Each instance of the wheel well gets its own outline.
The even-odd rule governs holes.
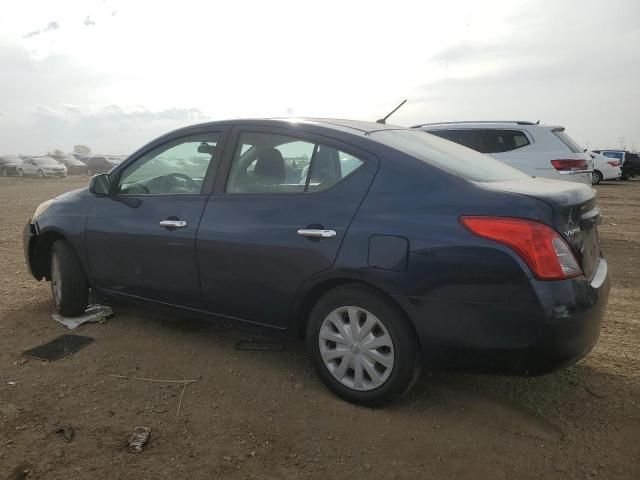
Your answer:
[[[60,239],[64,239],[64,236],[56,232],[47,232],[38,236],[31,249],[32,270],[35,277],[40,279],[44,277],[46,280],[50,280],[50,253],[54,242]]]
[[[328,292],[333,289],[346,284],[362,286],[377,293],[381,297],[385,298],[401,312],[415,336],[418,345],[420,345],[419,338],[417,332],[406,311],[394,298],[379,288],[369,283],[360,280],[356,280],[349,278],[338,278],[325,281],[312,288],[305,296],[297,312],[296,321],[296,333],[300,338],[304,338],[310,313],[314,306],[321,297]]]

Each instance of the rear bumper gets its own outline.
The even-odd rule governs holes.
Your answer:
[[[477,303],[423,301],[412,299],[413,306],[419,307],[420,318],[412,317],[422,345],[424,357],[428,365],[435,368],[508,374],[533,375],[543,374],[575,363],[589,353],[598,340],[610,289],[607,262],[601,257],[595,273],[591,281],[583,277],[561,281],[543,281],[531,280],[531,294],[521,296],[517,302]]]

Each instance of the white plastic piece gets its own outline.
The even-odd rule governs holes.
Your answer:
[[[88,306],[83,315],[72,317],[66,317],[56,313],[52,315],[53,319],[65,326],[69,329],[72,330],[85,323],[103,322],[109,317],[113,315],[113,310],[107,306],[97,304],[93,304]]]

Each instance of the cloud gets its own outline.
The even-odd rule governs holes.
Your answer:
[[[60,27],[57,21],[52,21],[47,24],[47,26],[37,30],[32,31],[22,36],[26,39],[51,31],[54,31],[59,29]]]

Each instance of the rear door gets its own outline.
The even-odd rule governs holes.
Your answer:
[[[234,128],[232,146],[225,155],[225,172],[219,175],[214,194],[207,203],[198,232],[197,247],[202,291],[207,310],[217,314],[281,328],[286,328],[290,305],[297,290],[304,281],[318,272],[331,268],[350,223],[361,203],[377,170],[377,160],[372,156],[348,145],[334,142],[329,139],[286,129],[257,128]]]

